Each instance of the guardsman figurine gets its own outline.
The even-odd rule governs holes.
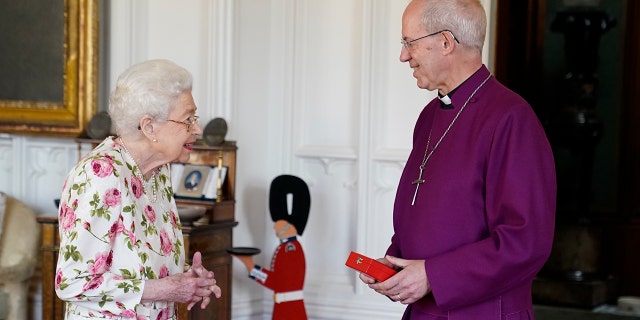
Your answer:
[[[269,269],[254,264],[252,255],[233,255],[244,263],[249,273],[249,277],[258,283],[274,291],[274,304],[272,320],[307,320],[303,297],[303,290],[306,267],[305,256],[301,245],[297,239],[297,235],[302,235],[308,219],[310,204],[310,194],[306,183],[298,177],[289,175],[281,175],[272,180],[269,197],[269,207],[276,235],[280,240],[280,245],[276,248]],[[291,212],[288,211],[287,195],[292,195]]]

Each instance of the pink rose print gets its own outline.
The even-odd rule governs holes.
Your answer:
[[[105,157],[106,158],[97,159],[93,159],[91,162],[92,169],[94,174],[98,177],[103,178],[112,174],[113,172],[113,162],[111,158]]]
[[[158,315],[156,319],[157,320],[168,320],[169,318],[169,308],[163,308]]]
[[[131,179],[131,189],[133,193],[136,198],[140,198],[142,196],[143,192],[142,182],[138,177],[134,176],[132,176]]]
[[[161,269],[160,267],[159,277],[160,279],[169,276],[169,270],[166,265],[162,265]]]
[[[114,207],[120,204],[121,198],[121,194],[119,190],[114,188],[111,188],[106,191],[104,196],[104,200],[105,204],[109,207]]]
[[[129,230],[128,230],[123,231],[127,234],[130,240],[131,244],[135,245],[137,240],[137,239],[133,231]]]
[[[76,218],[74,210],[65,203],[62,203],[60,209],[60,214],[59,212],[60,220],[60,226],[61,224],[63,230],[66,231],[70,230],[74,225]]]
[[[147,205],[144,209],[144,213],[147,218],[148,219],[149,219],[151,223],[154,223],[156,219],[156,214],[153,208],[149,205]]]
[[[59,289],[60,285],[62,282],[63,278],[63,274],[61,269],[59,269],[56,271],[55,284],[55,288],[58,289]]]
[[[95,277],[94,277],[89,281],[85,284],[83,286],[82,290],[85,291],[94,289],[100,286],[103,282],[103,280],[104,280],[102,275],[99,276]]]
[[[111,250],[109,253],[98,253],[95,258],[94,263],[89,265],[89,270],[92,275],[97,275],[102,274],[111,268],[113,254]]]
[[[166,255],[168,255],[172,252],[173,244],[170,239],[166,231],[167,230],[162,229],[160,233],[160,239],[162,252]]]
[[[170,214],[170,220],[173,227],[177,227],[178,221],[177,223],[177,218],[175,213],[172,209],[169,214]]]
[[[118,220],[111,227],[109,231],[109,237],[111,244],[115,240],[116,236],[120,234],[124,231],[124,226],[122,222],[122,216],[120,216]]]
[[[132,310],[124,310],[120,315],[126,318],[134,318],[136,316],[136,312]]]

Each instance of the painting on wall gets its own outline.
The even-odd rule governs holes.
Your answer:
[[[0,48],[0,132],[42,135],[78,136],[96,111],[97,97],[98,46],[98,0],[59,0],[53,1],[31,0],[0,0]]]

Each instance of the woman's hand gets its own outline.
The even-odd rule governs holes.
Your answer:
[[[217,283],[214,277],[214,272],[206,270],[202,264],[201,252],[195,252],[192,261],[192,265],[191,269],[185,272],[197,278],[208,279],[212,280],[214,282],[206,288],[208,294],[200,296],[202,299],[201,308],[204,309],[210,302],[210,296],[213,292],[217,299],[221,297],[221,288],[215,284]],[[189,310],[200,300],[196,299],[195,301],[190,302],[187,308]]]
[[[221,295],[221,290],[216,284],[213,272],[205,269],[202,264],[201,254],[197,251],[193,257],[193,266],[187,271],[182,273],[176,274],[160,279],[146,280],[142,300],[144,302],[159,301],[169,301],[179,303],[188,303],[187,309],[190,310],[196,303],[201,302],[201,308],[206,308],[210,301],[211,294],[214,294],[218,299]]]

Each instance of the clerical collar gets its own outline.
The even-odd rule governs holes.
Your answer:
[[[286,238],[284,238],[280,239],[280,243],[282,244],[296,240],[296,236],[294,234],[294,236]]]
[[[442,96],[438,90],[438,97],[440,101],[440,105],[442,109],[453,109],[454,107],[452,103],[452,99],[453,95],[458,88],[459,88],[481,70],[483,68],[480,68],[474,72],[471,76],[466,79],[460,84],[446,95]]]
[[[455,92],[459,87],[457,87],[451,91],[446,95],[442,96],[438,90],[438,98],[440,101],[440,107],[443,109],[453,109],[454,107],[451,99],[453,95]]]

